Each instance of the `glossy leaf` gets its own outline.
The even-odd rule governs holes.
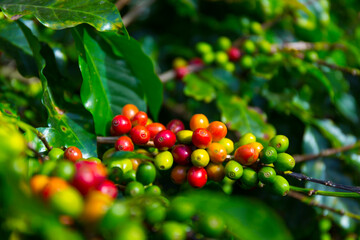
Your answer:
[[[315,161],[307,161],[302,166],[302,172],[307,175],[318,179],[329,180],[341,184],[352,185],[351,180],[341,172],[340,162],[335,159],[328,158],[326,159],[318,159]],[[303,140],[303,149],[305,154],[315,154],[328,147],[329,145],[327,141],[315,128],[308,126],[306,129]],[[358,202],[353,199],[346,199],[335,197],[329,197],[318,195],[314,197],[315,201],[333,208],[345,210],[356,214],[360,214],[360,208]],[[354,228],[356,223],[355,220],[347,216],[343,216],[326,211],[318,210],[319,212],[323,211],[324,214],[332,217],[336,223],[349,230]],[[309,188],[328,191],[334,191],[334,189],[326,186],[310,182],[307,182],[305,186]]]
[[[108,159],[105,160],[108,161],[124,159],[145,159],[151,161],[153,161],[153,158],[147,156],[139,153],[134,152],[122,151],[117,151]]]
[[[185,95],[186,95],[195,99],[198,101],[204,101],[207,103],[211,102],[216,96],[216,91],[212,85],[205,81],[195,74],[188,74],[184,79],[185,85],[186,83],[184,90]]]
[[[41,0],[34,0],[30,1],[26,0],[4,0],[0,2],[0,7],[6,16],[14,20],[21,18],[22,16],[31,14],[35,16],[41,23],[50,28],[57,29],[62,29],[76,26],[82,23],[86,23],[91,25],[100,31],[105,31],[122,29],[125,30],[119,13],[115,5],[107,1],[99,0],[83,0],[85,1],[71,0],[64,1],[58,0],[51,1]]]
[[[39,73],[43,88],[43,103],[46,108],[48,112],[48,119],[49,127],[57,129],[63,139],[66,139],[66,146],[77,146],[82,152],[85,157],[96,156],[96,149],[95,136],[84,130],[82,126],[79,125],[68,117],[62,110],[58,108],[53,98],[51,91],[49,87],[47,78],[44,73],[47,66],[45,60],[41,54],[41,46],[39,42],[35,36],[31,33],[30,29],[25,26],[21,21],[16,22],[22,30],[27,40],[32,51],[38,67]]]
[[[236,239],[250,240],[257,239],[280,240],[284,239],[288,240],[292,239],[292,236],[279,216],[264,204],[258,200],[242,197],[231,197],[215,193],[198,190],[198,191],[188,194],[187,195],[200,211],[209,212],[218,214],[223,217],[227,225],[229,233]]]

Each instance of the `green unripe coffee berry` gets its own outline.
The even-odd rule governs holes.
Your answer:
[[[280,153],[284,152],[288,149],[289,143],[289,141],[287,137],[283,135],[277,135],[271,139],[269,143],[269,146],[271,146],[275,148],[278,153]]]
[[[156,156],[154,160],[154,163],[157,169],[162,170],[167,170],[171,168],[173,164],[173,157],[171,153],[172,152],[167,151],[163,151]]]
[[[224,233],[225,227],[225,223],[223,219],[219,215],[215,214],[208,214],[200,216],[198,224],[198,228],[199,232],[203,234],[205,236],[211,238],[219,238]]]
[[[40,174],[45,175],[49,175],[53,172],[57,165],[57,162],[55,161],[45,161],[42,165],[42,167],[40,171]]]
[[[137,173],[135,170],[131,170],[129,171],[124,174],[123,175],[121,181],[121,182],[126,184],[133,181],[136,181],[136,177]]]
[[[224,64],[223,67],[225,70],[231,73],[233,73],[236,69],[236,67],[234,63],[232,62],[228,62]]]
[[[109,165],[110,168],[117,167],[121,169],[124,174],[129,171],[133,169],[133,167],[132,163],[130,159],[119,159],[121,160],[117,160],[111,161],[111,163]]]
[[[75,189],[71,187],[64,189],[54,194],[50,199],[50,203],[51,207],[57,211],[58,213],[70,216],[75,218],[79,217],[83,210],[84,204],[83,199],[80,193]]]
[[[251,22],[250,25],[250,32],[253,34],[259,35],[263,34],[263,30],[262,25],[258,22]]]
[[[176,137],[178,142],[184,144],[190,144],[192,143],[192,139],[193,131],[189,130],[182,130],[178,132],[177,131]]]
[[[196,150],[192,152],[191,157],[191,161],[194,166],[200,167],[204,167],[208,165],[210,160],[210,158],[208,152],[204,149],[196,149]]]
[[[99,158],[93,157],[91,157],[83,160],[92,162],[101,163],[101,160]]]
[[[219,65],[223,65],[227,63],[229,61],[227,53],[222,51],[219,51],[215,53],[215,62]]]
[[[148,185],[154,181],[156,177],[156,169],[154,165],[150,162],[142,162],[138,167],[136,174],[136,180],[144,185]]]
[[[264,54],[268,54],[271,53],[271,44],[269,42],[265,40],[262,40],[258,42],[259,51]]]
[[[223,37],[218,38],[217,42],[217,46],[219,50],[226,51],[232,46],[232,43],[230,39],[226,37],[222,36]]]
[[[327,218],[324,218],[320,220],[319,225],[321,232],[325,233],[329,231],[331,229],[332,225],[332,224],[331,220]]]
[[[310,62],[315,62],[317,61],[319,57],[317,53],[318,52],[313,51],[309,51],[305,53],[305,60],[309,61]]]
[[[240,181],[242,184],[241,186],[246,189],[251,188],[257,186],[258,182],[258,176],[255,170],[254,170],[250,168],[245,168],[243,171],[243,175],[241,176]]]
[[[212,52],[212,48],[211,45],[205,42],[199,42],[198,44],[197,42],[195,49],[196,47],[196,51],[203,55],[208,53]]]
[[[181,67],[183,67],[187,66],[187,62],[184,58],[178,57],[174,59],[172,65],[174,69]]]
[[[215,54],[213,52],[209,52],[207,53],[206,53],[202,55],[202,59],[205,64],[211,64],[215,59]]]
[[[144,194],[144,187],[142,183],[135,181],[128,183],[125,189],[125,195],[128,196],[134,197],[137,196]]]
[[[246,40],[243,44],[243,48],[245,52],[246,53],[252,55],[254,53],[255,53],[256,50],[256,46],[254,42],[250,40]]]
[[[49,160],[53,160],[55,161],[63,159],[64,155],[64,151],[62,149],[58,148],[52,148],[48,154]]]
[[[247,133],[241,136],[241,137],[235,145],[235,149],[236,149],[241,146],[251,143],[256,142],[256,136],[251,133]]]
[[[160,196],[161,195],[161,191],[160,187],[156,185],[151,185],[153,186],[150,186],[146,188],[145,189],[145,193],[148,195],[156,196]]]
[[[276,174],[275,170],[271,167],[264,167],[260,169],[258,173],[258,177],[261,182],[265,184],[269,183],[273,183],[275,180]]]
[[[289,171],[293,169],[295,165],[295,159],[290,155],[286,153],[279,153],[277,159],[275,163],[274,161],[274,166],[277,170],[282,171]]]
[[[320,239],[321,240],[332,240],[332,237],[330,233],[322,233]],[[346,238],[345,240],[347,240]]]
[[[149,199],[145,204],[145,218],[147,222],[153,225],[154,224],[161,222],[165,219],[166,215],[166,208],[158,201],[154,201]]]
[[[225,165],[225,175],[229,178],[235,180],[240,179],[243,174],[243,168],[241,164],[236,161],[232,160]]]
[[[271,146],[268,146],[261,150],[259,157],[260,157],[260,161],[265,164],[269,164],[274,163],[277,159],[277,152],[275,148]]]
[[[240,60],[240,66],[245,69],[249,69],[252,68],[253,64],[253,60],[251,56],[247,55],[244,55]]]
[[[194,205],[191,201],[186,198],[182,197],[176,197],[171,203],[170,207],[168,211],[168,218],[179,222],[184,222],[191,219],[195,214],[196,213],[196,209]]]
[[[118,230],[116,236],[115,234],[114,240],[144,240],[148,238],[144,229],[140,223],[136,221],[129,221],[122,224],[121,225],[117,230]]]
[[[225,147],[227,153],[230,154],[234,151],[234,144],[232,140],[228,138],[224,138],[220,140],[219,143]]]
[[[290,186],[288,182],[284,177],[277,175],[274,181],[270,186],[273,192],[278,195],[282,196],[286,196],[290,189]]]
[[[125,222],[129,219],[130,215],[130,212],[128,206],[124,203],[126,202],[119,201],[115,201],[113,205],[106,211],[106,213],[102,219],[100,224],[100,228],[106,230],[114,229],[119,225],[117,224]]]
[[[161,231],[161,239],[166,240],[185,240],[186,238],[186,229],[184,225],[176,222],[170,221],[163,223],[163,225]]]
[[[74,177],[76,170],[74,163],[69,161],[59,161],[55,169],[54,170],[54,175],[64,179],[64,180],[69,181]]]
[[[121,184],[122,178],[123,180],[123,174],[124,176],[122,169],[118,167],[112,167],[109,171],[108,176],[109,180],[110,180],[117,184]]]

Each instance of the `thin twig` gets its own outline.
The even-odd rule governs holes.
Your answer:
[[[321,204],[313,199],[297,192],[291,191],[288,194],[288,196],[298,200],[302,202],[311,206],[317,207],[322,209],[330,211],[343,216],[347,216],[357,220],[360,220],[360,216],[356,214],[349,212],[346,211],[342,209],[336,209],[323,204]]]
[[[351,150],[356,148],[360,148],[360,141],[358,141],[353,144],[348,145],[336,148],[334,148],[326,149],[317,154],[296,155],[293,156],[295,160],[297,163],[300,162],[311,160],[318,158],[331,156],[336,154],[339,153]]]
[[[359,194],[360,194],[360,187],[356,186],[351,186],[340,184],[338,184],[328,180],[321,180],[306,176],[306,175],[300,173],[288,172],[283,173],[285,174],[292,177],[297,179],[300,181],[308,181],[321,184],[327,186],[334,188],[341,189],[353,192]]]
[[[290,186],[290,190],[298,192],[300,192],[308,194],[308,196],[317,195],[329,196],[333,197],[337,197],[354,198],[360,198],[360,194],[359,193],[351,192],[339,192],[325,191],[308,188],[304,188],[292,186]]]
[[[175,70],[171,69],[171,70],[166,71],[160,74],[159,77],[162,83],[165,83],[175,78],[176,76]],[[187,65],[188,73],[192,73],[197,72],[205,68],[204,67],[204,66],[198,64],[195,64],[191,65]]]
[[[115,5],[119,11],[123,8],[128,4],[130,0],[117,0],[115,4]]]
[[[341,49],[346,50],[346,46],[340,43],[336,43],[318,42],[315,43],[300,41],[296,42],[289,42],[281,44],[273,44],[272,47],[272,52],[282,51],[289,52],[294,52],[312,50],[326,50]]]
[[[125,26],[127,27],[134,21],[147,9],[156,1],[154,0],[148,0],[146,1],[142,1],[137,5],[130,10],[122,19]]]
[[[27,146],[28,149],[32,151],[35,155],[35,157],[39,158],[41,159],[41,163],[43,163],[45,160],[44,156],[41,154],[36,150],[28,143]]]

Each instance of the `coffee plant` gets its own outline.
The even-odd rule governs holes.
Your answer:
[[[272,239],[276,240],[303,239],[360,239],[360,149],[359,109],[360,101],[360,30],[359,23],[360,2],[352,0],[341,1],[327,0],[312,1],[298,0],[213,1],[205,0],[141,0],[62,0],[46,1],[0,0],[0,239],[49,239],[53,240],[94,239],[140,240],[147,239],[181,240],[190,239]]]

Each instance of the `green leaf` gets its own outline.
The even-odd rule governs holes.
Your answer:
[[[209,192],[201,190],[196,190],[198,191],[186,194],[201,212],[209,212],[219,214],[226,222],[229,234],[233,235],[235,239],[250,240],[258,239],[277,240],[289,240],[293,238],[282,220],[274,211],[258,200],[242,197],[230,197],[225,195],[217,194],[214,192]]]
[[[253,133],[257,137],[266,138],[266,135],[273,135],[271,133],[275,132],[275,131],[272,125],[266,123],[266,116],[260,113],[254,109],[250,109],[245,101],[238,97],[229,95],[219,94],[217,98],[217,105],[221,112],[221,117],[223,122],[228,123],[230,129],[238,131],[242,134],[249,133]]]
[[[343,93],[335,98],[335,105],[338,111],[345,117],[353,123],[356,124],[359,122],[359,114],[356,102],[354,96],[347,93]]]
[[[6,53],[10,56],[16,60],[17,65],[18,69],[22,75],[27,76],[37,76],[38,74],[35,61],[32,55],[31,49],[27,41],[18,25],[14,22],[10,22],[3,19],[0,23],[0,50]]]
[[[57,130],[53,128],[37,128],[37,130],[41,132],[44,136],[50,146],[59,148],[66,145],[66,141],[62,137],[61,133]],[[26,131],[24,135],[26,140],[31,144],[33,148],[39,152],[43,152],[47,151],[46,147],[44,145],[41,141],[36,135],[33,131]]]
[[[197,75],[195,74],[187,74],[183,80],[186,84],[184,90],[185,95],[192,97],[198,101],[204,101],[207,103],[211,102],[216,96],[216,91],[212,85],[205,81]]]
[[[86,23],[91,25],[99,31],[103,31],[116,30],[120,29],[125,30],[119,12],[113,3],[103,0],[84,0],[80,1],[76,0],[69,0],[65,1],[59,0],[50,1],[44,0],[34,0],[30,1],[26,0],[4,0],[0,2],[0,7],[6,16],[14,20],[18,19],[23,16],[31,14],[35,16],[41,23],[50,28],[57,29],[62,29],[76,26],[82,23]]]
[[[82,152],[85,158],[92,156],[96,156],[96,145],[95,136],[84,130],[84,128],[69,118],[62,110],[58,108],[54,100],[50,89],[48,85],[47,77],[45,75],[47,64],[45,60],[41,54],[41,46],[37,38],[31,33],[30,29],[25,26],[21,21],[17,21],[18,24],[26,38],[32,51],[38,67],[39,73],[43,88],[43,103],[46,108],[48,112],[48,119],[49,127],[54,128],[59,131],[62,139],[66,139],[66,146],[75,146],[79,148]]]
[[[331,82],[330,81],[322,71],[315,67],[310,64],[307,64],[308,72],[311,76],[317,80],[322,84],[323,84],[326,89],[327,90],[332,101],[334,100],[335,93],[334,90],[335,89]]]
[[[317,179],[328,180],[341,184],[352,185],[351,180],[346,176],[341,173],[341,169],[340,162],[334,159],[327,158],[326,160],[318,159],[315,161],[307,161],[302,166],[302,172],[307,175]],[[327,148],[329,144],[326,140],[314,127],[308,126],[305,131],[303,142],[303,149],[305,154],[317,154],[322,150]],[[338,209],[342,209],[356,214],[360,214],[360,208],[358,202],[353,199],[346,199],[335,197],[329,197],[318,195],[313,199],[321,204],[323,204]],[[356,226],[355,220],[347,216],[343,216],[327,211],[316,209],[321,213],[332,217],[336,223],[346,229],[351,230]],[[306,188],[311,188],[319,190],[334,191],[334,189],[326,186],[310,182],[305,183]]]

